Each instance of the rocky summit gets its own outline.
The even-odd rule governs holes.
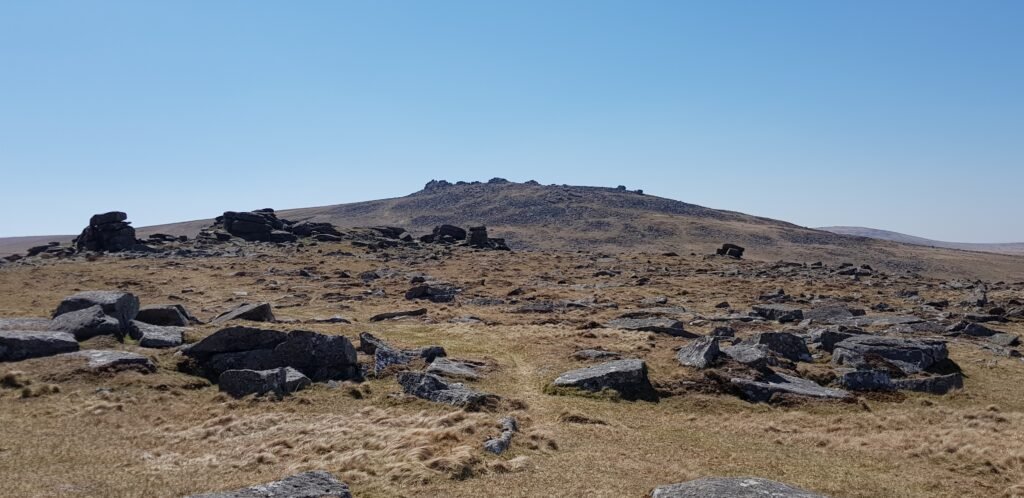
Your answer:
[[[4,496],[148,496],[255,497],[404,496],[904,497],[1020,496],[1024,483],[1019,434],[1024,434],[1024,369],[1020,337],[1024,332],[1024,279],[1008,256],[932,252],[846,237],[653,197],[631,189],[548,186],[495,179],[487,182],[430,182],[423,191],[399,199],[304,210],[235,210],[192,224],[134,229],[121,211],[95,215],[77,241],[35,246],[0,265],[0,462]]]

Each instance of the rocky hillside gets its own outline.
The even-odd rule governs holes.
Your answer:
[[[278,211],[279,216],[295,221],[327,222],[342,227],[389,225],[403,227],[416,236],[429,233],[435,226],[446,223],[461,226],[487,225],[492,236],[505,238],[513,250],[583,250],[615,252],[624,250],[708,254],[725,242],[745,246],[747,259],[867,264],[890,271],[910,271],[942,276],[1024,280],[1024,258],[910,245],[807,228],[785,222],[735,212],[718,210],[629,190],[624,187],[613,188],[539,184],[535,182],[517,183],[495,178],[487,183],[431,181],[422,190],[400,198]],[[213,224],[212,219],[138,228],[140,238],[155,233],[194,236],[203,228]]]
[[[851,235],[915,245],[973,251],[990,252],[994,253],[1024,255],[1024,243],[966,243],[939,241],[890,231],[863,227],[836,226],[818,228],[822,230],[843,235]]]

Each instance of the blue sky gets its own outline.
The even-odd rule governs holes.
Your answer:
[[[78,232],[93,212],[124,209],[137,226],[208,217],[229,209],[302,207],[401,196],[419,189],[430,179],[475,180],[504,177],[512,180],[641,188],[654,195],[812,225],[864,225],[945,240],[987,242],[1024,241],[1024,56],[1024,2],[1014,1],[536,1],[340,1],[266,2],[252,1],[44,1],[0,2],[0,236]]]

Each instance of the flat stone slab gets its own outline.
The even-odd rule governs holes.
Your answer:
[[[56,331],[21,331],[11,330],[9,331],[0,331],[0,362],[19,361],[32,358],[49,356],[78,351],[80,346],[74,336],[68,333]]]
[[[421,307],[420,309],[405,311],[388,312],[375,315],[370,318],[370,322],[375,322],[399,318],[408,317],[423,316],[427,314],[427,309]]]
[[[9,331],[13,330],[22,331],[52,331],[52,321],[48,318],[41,318],[32,317],[28,318],[0,318],[0,331]]]
[[[779,373],[774,373],[767,376],[761,381],[736,378],[730,379],[731,383],[742,391],[746,399],[756,402],[765,402],[770,400],[774,393],[788,394],[825,399],[844,399],[850,396],[847,391],[823,387],[812,381]]]
[[[808,362],[812,360],[810,353],[803,338],[794,334],[786,332],[764,332],[755,335],[750,341],[752,344],[763,345],[769,350],[782,357],[792,361],[801,361]]]
[[[666,318],[622,318],[608,321],[606,327],[632,331],[660,333],[676,336],[698,337],[697,336],[685,331],[683,322]]]
[[[426,370],[426,372],[444,377],[471,380],[478,380],[481,376],[480,370],[482,365],[474,363],[449,359],[445,357],[440,357],[435,359],[430,364]]]
[[[63,355],[69,357],[79,357],[84,358],[87,362],[87,366],[90,370],[97,371],[111,371],[134,370],[146,372],[155,372],[156,366],[148,357],[135,353],[123,351],[105,350],[83,350]]]
[[[152,325],[186,327],[189,323],[189,317],[183,306],[178,304],[167,304],[165,305],[157,305],[145,306],[141,308],[136,316],[135,320],[141,322]]]
[[[913,316],[884,316],[874,315],[872,316],[864,316],[854,317],[841,322],[840,324],[849,326],[860,327],[877,326],[884,327],[888,327],[900,325],[907,325],[921,323],[926,320]]]
[[[244,320],[260,322],[274,322],[275,318],[270,303],[245,303],[214,318],[210,323],[217,324],[221,324],[233,320]]]
[[[777,321],[781,323],[796,322],[803,320],[803,312],[801,309],[791,306],[779,304],[766,304],[764,305],[754,305],[752,308],[757,315],[767,320]]]
[[[135,318],[139,310],[139,300],[134,294],[118,291],[86,291],[77,293],[64,299],[59,305],[54,313],[54,317],[70,312],[88,308],[99,305],[107,315],[114,317],[120,322],[123,331],[127,331],[131,320]]]
[[[725,478],[709,477],[656,488],[651,494],[651,498],[828,498],[824,496],[782,483],[765,479],[748,477]]]
[[[868,366],[868,362],[873,358],[879,358],[896,367],[906,374],[920,373],[936,363],[948,358],[948,351],[945,343],[937,340],[900,338],[869,335],[859,335],[836,343],[833,350],[832,364],[847,366],[860,369]]]
[[[148,348],[168,348],[180,346],[183,342],[185,327],[171,326],[163,326],[153,325],[138,321],[133,321],[132,333],[134,338],[138,340],[140,346]]]
[[[120,322],[115,318],[106,314],[100,304],[91,307],[68,312],[57,316],[53,319],[51,330],[57,330],[70,333],[79,341],[102,335],[108,335],[123,337],[123,330]]]
[[[325,471],[312,471],[288,477],[278,481],[237,490],[194,495],[186,498],[352,498],[348,485],[340,481],[331,474]]]
[[[613,390],[628,398],[639,397],[645,397],[651,393],[652,389],[648,377],[646,364],[640,359],[625,359],[608,362],[593,366],[574,370],[564,373],[554,380],[553,385],[557,387],[573,388],[593,392],[599,392],[606,389]]]

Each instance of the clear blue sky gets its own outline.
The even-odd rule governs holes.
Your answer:
[[[807,226],[862,225],[953,241],[1024,241],[1024,1],[508,1],[154,1],[37,1],[0,2],[0,236],[78,232],[93,212],[124,209],[137,226],[213,216],[227,209],[303,207],[399,196],[418,190],[430,179],[483,180],[498,176],[513,180],[628,187],[697,204],[783,219]]]

